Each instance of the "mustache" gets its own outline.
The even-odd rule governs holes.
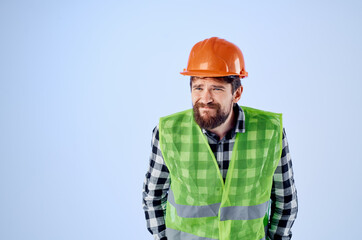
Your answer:
[[[220,104],[216,103],[211,103],[203,104],[205,103],[196,102],[194,107],[198,108],[203,107],[207,107],[216,109],[221,107]]]

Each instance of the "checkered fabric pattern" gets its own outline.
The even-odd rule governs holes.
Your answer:
[[[292,164],[285,132],[283,130],[283,148],[282,155],[275,172],[273,176],[273,183],[271,195],[272,205],[270,226],[268,232],[269,239],[291,239],[291,227],[296,217],[297,211],[297,198],[293,175]],[[160,239],[165,240],[165,222],[164,218],[165,208],[165,204],[167,200],[167,194],[170,184],[170,180],[169,171],[166,166],[161,152],[159,143],[158,126],[153,130],[152,145],[152,152],[150,158],[150,166],[146,175],[143,192],[143,205],[147,222],[148,230],[153,234],[155,239]],[[245,132],[245,116],[242,108],[236,105],[234,109],[237,117],[236,126],[221,140],[214,134],[205,130],[202,131],[207,137],[208,141],[217,161],[222,176],[225,179],[229,165],[231,153],[234,145],[236,132]]]
[[[199,127],[195,124],[190,125],[193,120],[193,112],[189,110],[161,119],[159,124],[160,132],[162,128],[162,139],[160,139],[160,146],[163,151],[163,158],[167,165],[172,179],[180,179],[171,183],[174,190],[175,199],[178,199],[178,204],[187,205],[207,205],[211,203],[221,202],[221,190],[223,183],[222,178],[214,177],[220,175],[216,161],[210,161],[210,153],[213,158],[213,153],[211,152],[205,137],[201,132]],[[211,185],[215,187],[210,189],[206,187]],[[186,192],[194,194],[183,195]],[[219,198],[213,200],[217,195]],[[215,189],[219,189],[217,194]]]
[[[282,138],[281,123],[281,116],[278,114],[271,113],[244,107],[244,114],[246,117],[245,123],[246,132],[238,135],[237,138],[238,144],[234,146],[233,156],[233,160],[229,169],[230,174],[227,175],[227,184],[226,189],[230,188],[228,195],[230,202],[238,206],[244,206],[257,205],[265,202],[269,200],[270,196],[272,177],[281,155],[281,142]]]

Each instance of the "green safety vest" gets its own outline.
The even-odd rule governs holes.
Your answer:
[[[171,240],[258,240],[265,239],[265,230],[268,220],[268,209],[271,192],[273,175],[281,156],[282,146],[282,115],[242,106],[245,116],[245,133],[237,133],[225,182],[222,177],[214,155],[206,138],[197,124],[194,120],[192,109],[161,118],[159,124],[159,136],[160,146],[164,160],[170,172],[171,182],[166,208],[166,236]]]

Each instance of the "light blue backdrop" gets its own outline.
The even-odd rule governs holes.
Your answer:
[[[214,36],[224,38],[238,45],[243,52],[249,77],[243,80],[244,92],[240,103],[249,106],[284,113],[284,125],[287,131],[300,205],[298,218],[293,228],[294,240],[359,239],[362,195],[361,152],[362,118],[361,111],[362,1],[253,1],[136,1],[29,1],[1,0],[0,8],[0,239],[7,240],[152,239],[147,230],[141,203],[142,184],[148,164],[152,128],[157,124],[159,117],[191,107],[188,78],[178,74],[186,65],[189,52],[196,42]]]

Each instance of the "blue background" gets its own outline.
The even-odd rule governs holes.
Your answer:
[[[362,164],[361,150],[362,120],[361,109],[362,1],[240,1],[58,1],[32,1],[0,0],[0,239],[8,240],[31,239],[37,240],[120,239],[153,239],[146,229],[141,198],[142,184],[148,167],[151,133],[159,117],[191,107],[189,78],[178,74],[186,66],[189,52],[196,42],[215,35],[237,44],[243,52],[249,77],[243,80],[244,90],[240,104],[275,112],[282,112],[290,146],[299,198],[299,214],[293,230],[295,240],[316,239],[358,239],[360,235]]]

